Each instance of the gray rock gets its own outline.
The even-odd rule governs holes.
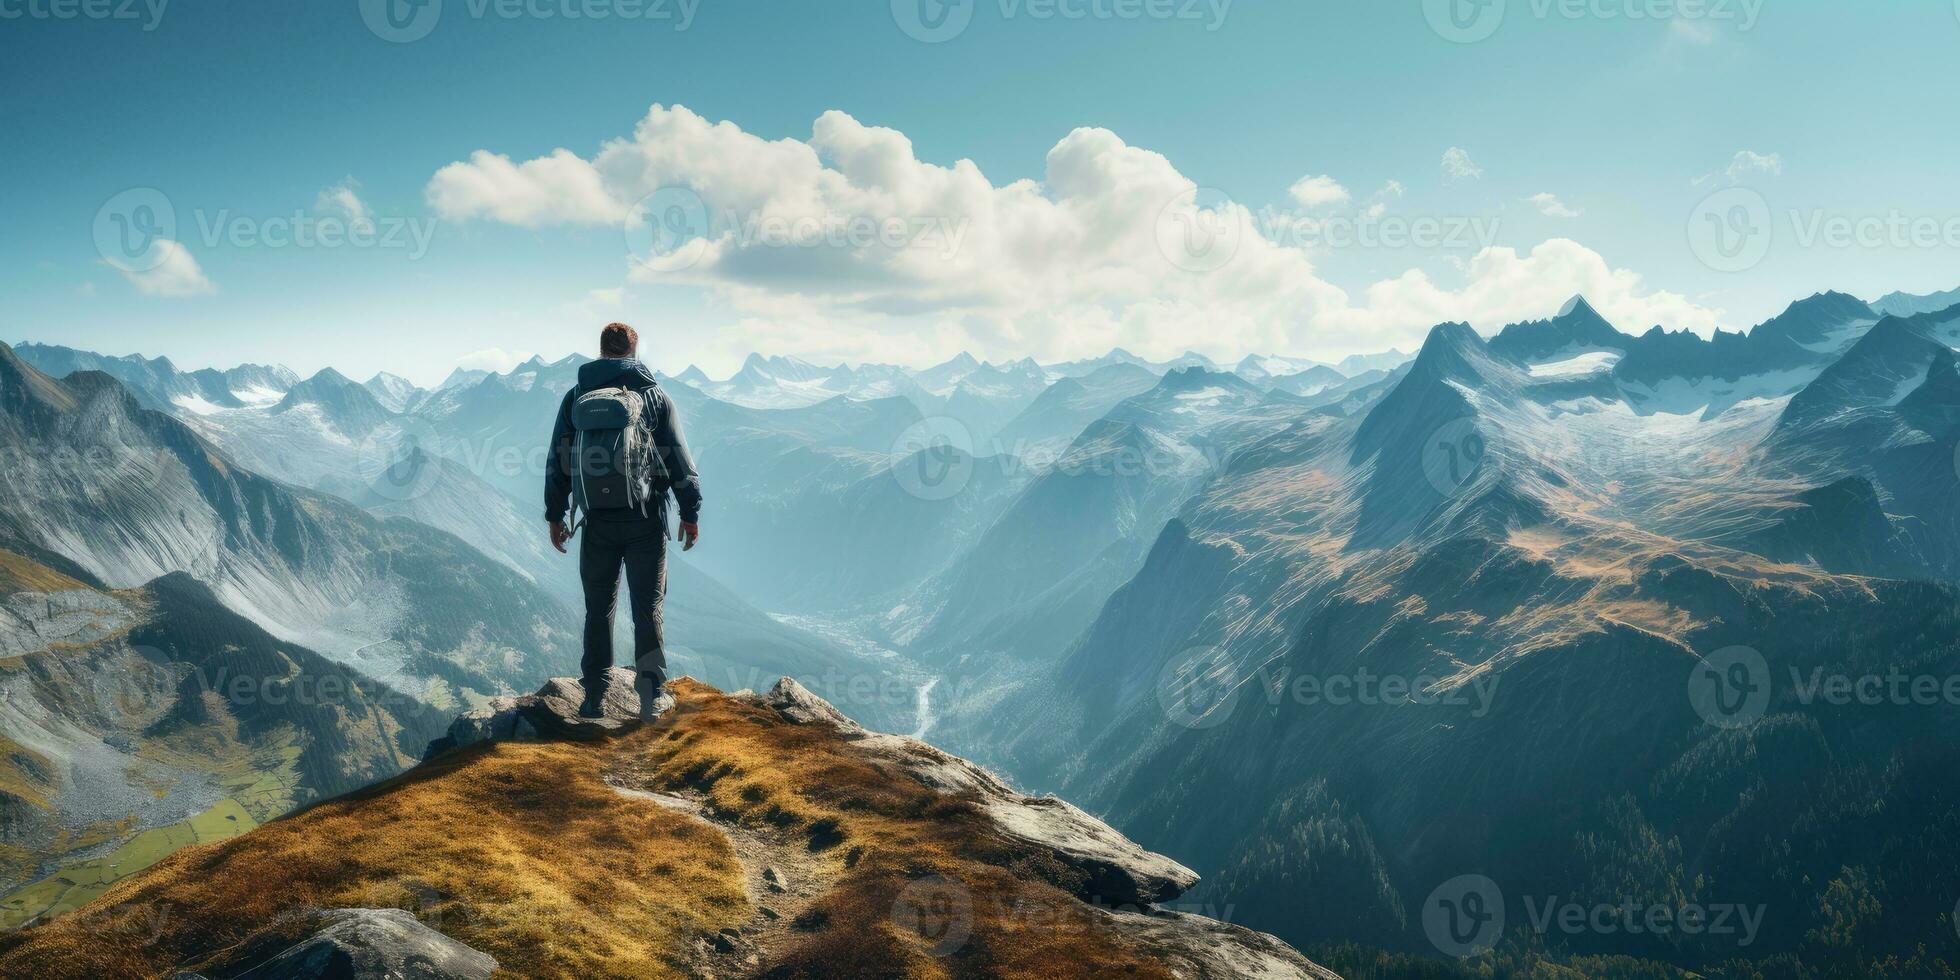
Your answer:
[[[771,708],[786,719],[799,724],[827,723],[848,734],[864,733],[864,729],[822,698],[813,693],[792,678],[784,677],[763,696],[749,691],[738,692],[734,697],[752,704]]]
[[[1199,875],[1165,856],[1145,850],[1102,821],[1055,797],[1038,798],[1021,795],[984,769],[911,738],[868,732],[792,679],[784,678],[764,695],[741,694],[746,702],[773,709],[784,718],[799,724],[832,724],[869,758],[911,779],[946,794],[973,795],[1003,837],[1046,850],[1086,875],[1078,897],[1107,906],[1139,906],[1173,899],[1197,883]]]
[[[1114,928],[1147,950],[1177,976],[1202,980],[1340,980],[1338,975],[1313,962],[1276,937],[1198,915],[1160,910],[1144,912],[1117,911],[1109,913]]]
[[[487,707],[464,714],[453,722],[446,736],[432,743],[424,757],[430,759],[452,750],[487,741],[594,741],[616,736],[639,725],[639,698],[633,688],[634,674],[630,669],[616,667],[611,670],[601,718],[581,718],[578,713],[584,692],[578,679],[554,678],[532,695],[493,698]]]
[[[397,909],[343,909],[326,912],[322,917],[325,926],[310,937],[238,975],[238,980],[459,980],[488,980],[498,966],[493,957],[461,944],[422,924],[407,912]]]

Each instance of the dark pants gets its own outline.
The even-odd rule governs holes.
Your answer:
[[[607,671],[614,665],[613,626],[621,569],[624,565],[634,632],[634,667],[639,673],[652,675],[656,684],[665,685],[667,674],[662,633],[662,604],[666,587],[666,538],[663,520],[634,518],[627,520],[590,519],[584,526],[580,557],[580,569],[586,607],[582,672],[587,692],[603,690]]]

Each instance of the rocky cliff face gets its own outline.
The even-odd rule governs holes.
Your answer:
[[[388,783],[324,803],[240,837],[180,852],[75,915],[0,938],[0,975],[53,977],[170,975],[320,977],[419,965],[418,977],[480,977],[497,968],[521,976],[949,976],[1334,977],[1277,939],[1218,920],[1162,907],[1194,885],[1198,876],[1059,799],[1023,797],[982,769],[911,739],[869,732],[787,678],[767,692],[725,695],[690,680],[676,683],[677,707],[652,724],[636,723],[623,697],[598,721],[576,717],[573,681],[555,681],[531,697],[499,700],[459,720],[422,765]],[[117,941],[107,922],[141,930],[140,942]]]
[[[460,700],[470,689],[486,695],[548,677],[547,663],[575,657],[563,605],[525,578],[456,537],[406,520],[380,520],[339,498],[294,487],[247,470],[174,417],[142,408],[125,387],[103,373],[83,372],[56,381],[0,348],[0,540],[70,561],[110,588],[134,588],[171,573],[186,573],[209,587],[221,603],[282,639],[307,647],[436,704],[437,688]]]
[[[234,836],[305,803],[391,776],[410,766],[444,720],[430,707],[297,645],[281,642],[222,606],[207,588],[178,573],[136,589],[109,590],[15,552],[0,549],[0,929],[68,912],[179,847]]]

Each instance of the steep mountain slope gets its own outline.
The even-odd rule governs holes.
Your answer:
[[[844,608],[871,601],[908,575],[923,572],[915,561],[931,559],[936,543],[960,539],[969,531],[965,516],[985,520],[993,496],[1019,479],[1015,465],[1001,459],[974,465],[963,447],[947,447],[962,454],[961,472],[969,475],[973,497],[953,507],[911,497],[893,472],[925,444],[919,436],[930,428],[914,403],[901,397],[859,402],[841,396],[798,409],[758,410],[716,401],[689,390],[671,391],[687,424],[687,437],[708,486],[717,544],[700,552],[700,567],[767,608],[807,611],[815,607]],[[895,546],[899,550],[889,557],[878,549]]]
[[[1632,402],[1644,410],[1678,414],[1703,408],[1710,417],[1748,399],[1780,397],[1798,390],[1860,337],[1880,316],[1860,301],[1841,293],[1822,293],[1792,304],[1784,313],[1744,334],[1719,331],[1708,341],[1685,331],[1670,333],[1657,326],[1636,339],[1613,368],[1613,377]]]
[[[407,411],[429,393],[403,378],[386,372],[379,372],[363,384],[389,412],[399,414]]]
[[[1329,365],[1307,359],[1276,356],[1247,355],[1231,371],[1257,386],[1320,369],[1331,371],[1338,376],[1346,377]]]
[[[1951,504],[1960,489],[1960,375],[1952,345],[1960,342],[1960,307],[1907,318],[1887,317],[1811,384],[1791,398],[1762,449],[1766,472],[1803,486],[1819,487],[1853,480],[1871,485],[1877,502],[1897,525],[1896,548],[1837,570],[1884,568],[1896,573],[1913,568],[1933,577],[1960,579],[1960,517]],[[1826,547],[1819,554],[1839,553]]]
[[[562,609],[536,586],[452,536],[406,521],[382,521],[335,497],[292,488],[241,469],[174,418],[139,407],[125,389],[106,375],[85,371],[58,382],[29,367],[0,345],[0,444],[13,454],[0,487],[0,534],[67,559],[114,588],[134,587],[171,572],[185,572],[208,585],[224,603],[278,637],[309,647],[419,695],[439,678],[454,689],[487,693],[541,676],[543,663],[568,657],[573,646]]]
[[[1160,377],[1140,365],[1115,362],[1082,375],[1063,378],[1040,393],[1022,412],[999,430],[994,440],[1004,452],[1022,460],[1055,460],[1091,424],[1128,399],[1147,392],[1161,381]]]
[[[61,346],[26,343],[16,349],[17,356],[50,376],[61,377],[79,371],[100,371],[118,379],[147,407],[168,411],[201,412],[275,402],[300,379],[287,368],[247,364],[223,371],[205,369],[189,372],[180,371],[167,357],[145,358],[139,355],[112,357]]]
[[[427,406],[453,414],[431,420],[419,415],[380,422],[359,441],[343,437],[313,405],[287,412],[245,408],[191,419],[233,458],[280,480],[325,491],[383,518],[393,534],[444,542],[438,550],[419,545],[393,561],[404,571],[431,559],[447,566],[442,573],[399,584],[377,554],[378,576],[357,568],[334,572],[303,563],[239,574],[246,582],[223,593],[279,632],[333,653],[360,652],[357,664],[419,692],[433,680],[481,695],[496,692],[504,679],[535,680],[521,658],[494,652],[502,639],[543,632],[564,664],[576,661],[582,594],[575,559],[549,550],[541,517],[541,453],[559,400],[581,360],[568,359],[552,366],[536,359],[506,375],[488,376]],[[911,682],[900,682],[895,665],[867,663],[836,643],[773,619],[677,553],[670,563],[666,629],[672,666],[718,682],[751,683],[759,676],[793,675],[829,695],[838,696],[864,721],[896,728],[910,725],[916,709]],[[904,401],[859,404],[837,399],[784,426],[835,442],[885,445],[917,415]],[[846,533],[830,521],[807,528],[859,550],[899,540],[929,548],[934,536],[896,537],[920,529],[893,525],[894,537]],[[403,643],[394,633],[426,618],[419,604],[442,597],[440,643]],[[363,554],[359,534],[348,540],[301,544],[311,558],[344,547]],[[377,590],[331,591],[338,578],[391,584]],[[521,582],[516,605],[489,598],[503,581]],[[844,687],[869,681],[877,694],[844,699]],[[470,627],[479,607],[495,625],[479,637]],[[326,378],[322,385],[295,389],[301,398],[319,390],[351,394]],[[528,609],[536,615],[531,627],[499,619]],[[802,570],[824,560],[822,552],[806,551]],[[346,508],[306,509],[346,520]],[[107,504],[118,520],[129,519],[120,504]],[[616,626],[623,638],[631,629],[623,613]],[[502,492],[484,477],[501,480],[511,492]],[[165,563],[150,569],[156,575],[178,566]],[[457,457],[437,456],[428,447],[441,447]],[[865,567],[888,568],[865,556]]]
[[[624,727],[625,737],[599,742],[487,743],[443,754],[391,783],[328,802],[238,838],[180,853],[122,885],[82,914],[0,938],[0,973],[49,977],[160,975],[182,968],[225,977],[268,960],[321,927],[318,910],[400,904],[421,920],[404,929],[447,934],[522,976],[1077,976],[1327,978],[1327,973],[1275,939],[1218,921],[1162,908],[1196,879],[1174,861],[1146,852],[1064,801],[1021,797],[978,768],[910,740],[866,732],[787,680],[765,694],[722,695],[692,681],[678,685],[679,705],[658,723],[637,730],[612,718],[585,727]],[[580,734],[562,683],[509,706],[553,731]],[[114,942],[96,924],[167,904],[144,943]]]
[[[369,389],[347,378],[330,367],[291,388],[271,412],[275,415],[304,412],[315,415],[332,431],[350,440],[359,440],[378,426],[388,421],[393,415]]]
[[[751,354],[737,373],[724,381],[701,384],[701,390],[717,399],[750,408],[777,409],[803,407],[838,396],[842,391],[827,384],[832,378],[832,371],[794,357]]]
[[[300,804],[388,777],[414,763],[447,716],[303,648],[281,642],[220,605],[208,589],[179,573],[136,589],[113,592],[57,572],[16,552],[0,551],[0,620],[6,639],[0,666],[0,739],[9,759],[0,791],[7,859],[0,871],[0,926],[69,911],[180,846],[243,832]]]
[[[947,395],[938,413],[959,422],[966,428],[975,446],[990,446],[1000,429],[1024,410],[1048,387],[1045,371],[1029,358],[1016,363],[1002,366],[984,365],[962,377]]]
[[[1949,291],[1918,295],[1896,291],[1870,303],[1874,311],[1887,316],[1909,317],[1924,313],[1937,312],[1960,304],[1960,287]]]
[[[1164,528],[1140,565],[1051,668],[1023,663],[1024,681],[980,687],[967,704],[945,704],[938,737],[1027,782],[1086,800],[1147,845],[1185,856],[1214,878],[1201,897],[1250,909],[1253,923],[1298,943],[1352,941],[1425,952],[1425,897],[1462,874],[1494,879],[1514,923],[1529,921],[1525,898],[1661,908],[1756,903],[1781,911],[1751,936],[1561,932],[1536,937],[1577,953],[1628,954],[1694,967],[1736,956],[1844,957],[1848,940],[1828,929],[1846,889],[1889,896],[1858,929],[1861,949],[1909,951],[1951,902],[1914,842],[1945,837],[1958,811],[1936,773],[1956,761],[1954,716],[1941,699],[1840,704],[1818,694],[1817,678],[1960,677],[1960,647],[1948,636],[1960,599],[1948,586],[1838,577],[1818,564],[1890,562],[1920,536],[1853,484],[1818,492],[1769,468],[1757,447],[1776,425],[1780,399],[1709,417],[1642,415],[1622,395],[1539,374],[1460,324],[1438,327],[1395,387],[1358,418],[1309,412],[1237,449]],[[1744,645],[1761,657],[1748,716],[1724,713],[1693,686]],[[1881,409],[1930,415],[1959,385],[1948,363],[1924,378],[1941,393]],[[1723,536],[1781,527],[1752,541],[1776,560],[1749,555]]]
[[[1112,590],[1132,574],[1158,529],[1214,470],[1217,431],[1234,426],[1270,426],[1269,415],[1290,413],[1290,406],[1273,406],[1260,391],[1237,376],[1193,368],[1171,373],[1147,393],[1129,399],[1084,431],[1052,467],[1035,477],[966,555],[926,587],[903,615],[922,625],[895,627],[913,646],[935,660],[939,651],[1043,658],[1059,652],[1082,628]]]
[[[1924,383],[1935,360],[1950,353],[1946,345],[1935,339],[1920,324],[1892,317],[1879,322],[1845,353],[1790,399],[1778,426],[1785,431],[1809,427],[1848,412],[1896,405]]]
[[[1510,324],[1489,341],[1491,351],[1501,357],[1528,364],[1561,361],[1580,354],[1601,351],[1624,352],[1633,340],[1613,327],[1581,296],[1576,296],[1551,320]]]

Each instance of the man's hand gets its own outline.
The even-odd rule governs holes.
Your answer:
[[[567,553],[565,545],[573,536],[573,532],[572,532],[562,520],[551,522],[549,530],[551,544],[560,554]]]
[[[698,523],[679,522],[675,540],[683,543],[683,551],[691,550],[695,545],[699,536],[699,528]]]

